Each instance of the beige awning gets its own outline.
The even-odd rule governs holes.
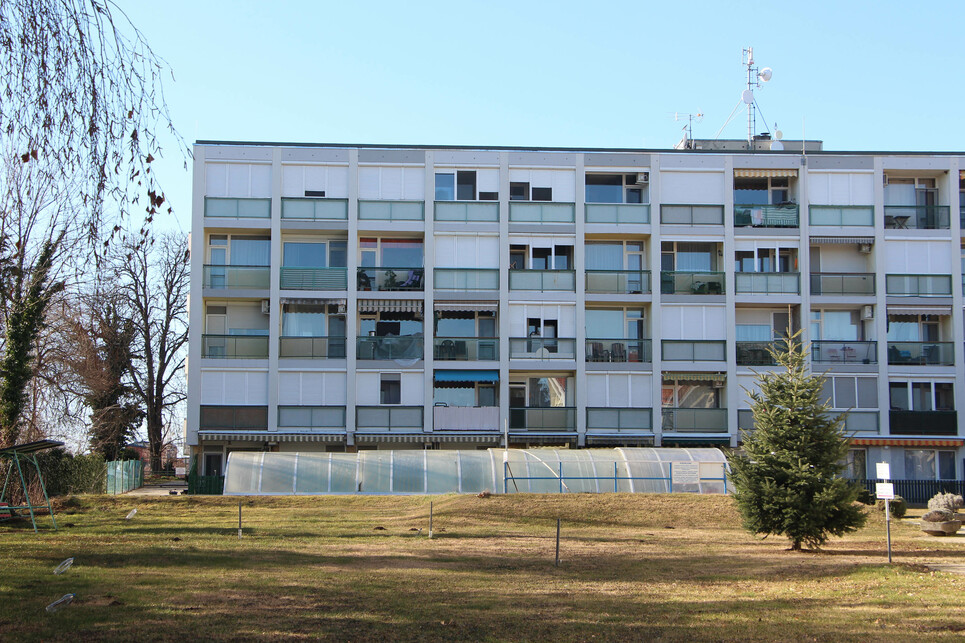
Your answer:
[[[810,244],[852,244],[856,245],[865,244],[874,244],[874,237],[855,237],[833,236],[810,236]]]
[[[345,442],[345,433],[277,433],[255,432],[234,432],[200,431],[198,435],[201,441],[243,441],[266,442],[315,442],[336,443]]]
[[[283,304],[312,305],[316,305],[320,306],[325,305],[336,305],[344,308],[347,304],[347,300],[343,298],[339,299],[311,298],[282,297],[279,301]]]
[[[434,305],[435,311],[477,312],[498,312],[498,302],[488,301],[443,301],[445,302],[435,301]]]
[[[367,433],[355,432],[355,444],[373,442],[396,443],[460,442],[495,442],[499,440],[500,435],[497,429],[491,433],[465,432],[440,434],[435,432],[409,433]]]
[[[796,178],[798,175],[798,169],[751,169],[742,168],[738,169],[734,169],[734,178]]]
[[[421,313],[423,309],[423,303],[421,300],[387,299],[359,299],[358,304],[359,312],[400,312]]]
[[[699,372],[664,372],[661,377],[665,380],[684,380],[701,381],[726,382],[726,374],[721,373]]]
[[[887,311],[889,315],[927,315],[950,316],[952,313],[950,306],[922,306],[900,305],[887,305]]]

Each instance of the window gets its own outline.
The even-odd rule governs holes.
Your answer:
[[[528,182],[510,182],[510,200],[519,200],[526,201],[530,200],[530,186]]]
[[[834,376],[825,378],[822,393],[822,401],[827,400],[833,409],[847,410],[853,408],[878,409],[877,378],[871,377]]]
[[[955,472],[954,451],[910,449],[906,448],[904,452],[905,478],[915,480],[952,480],[956,478]]]
[[[664,379],[662,387],[662,407],[667,408],[720,408],[720,401],[722,389],[722,381],[716,382],[697,380],[675,379]]]
[[[266,235],[210,235],[208,241],[208,264],[213,265],[252,266],[270,266],[270,237]]]
[[[345,267],[347,258],[346,251],[346,241],[338,240],[328,241],[288,241],[283,244],[283,267],[323,268],[328,267]]]
[[[941,337],[939,315],[904,315],[888,314],[887,341],[898,342],[939,342]]]
[[[422,239],[365,238],[360,238],[359,243],[359,267],[423,268],[424,245]]]
[[[856,480],[865,479],[867,476],[866,449],[849,449],[846,457],[845,468],[842,474],[845,478]]]
[[[662,242],[661,246],[662,258],[661,256],[662,270],[686,272],[703,272],[714,271],[716,266],[717,244],[709,243],[681,242]]]
[[[858,311],[824,310],[812,310],[811,315],[811,334],[813,340],[846,341],[861,341],[863,334]]]
[[[913,206],[921,206],[936,205],[938,201],[938,192],[934,178],[897,178],[886,175],[886,183],[884,187],[884,205]]]
[[[533,201],[552,201],[552,188],[544,187],[533,187],[531,192]]]
[[[339,314],[337,305],[311,304],[284,304],[282,311],[282,337],[323,337],[327,336],[344,337],[345,333],[345,319],[344,314]]]
[[[268,406],[231,406],[201,405],[200,410],[200,429],[231,429],[235,430],[252,429],[259,429],[263,430],[267,429],[268,411]]]
[[[644,244],[639,241],[602,241],[585,243],[586,270],[642,270],[645,266],[645,259]]]
[[[341,406],[278,406],[278,427],[311,428],[345,428],[345,407]]]
[[[399,373],[382,373],[380,384],[380,404],[401,404],[401,377]]]
[[[788,177],[773,177],[769,178],[734,178],[734,202],[738,205],[776,205],[790,203],[790,182]]]
[[[435,173],[435,200],[440,201],[451,201],[455,200],[455,175],[452,173]]]
[[[649,202],[648,186],[646,182],[637,183],[640,174],[586,174],[585,179],[585,203],[619,203],[637,204]]]
[[[907,411],[943,411],[954,410],[953,382],[905,381],[891,381],[889,384],[890,410]]]
[[[571,270],[573,263],[573,246],[531,247],[523,245],[510,245],[510,270],[517,270],[527,269],[532,270]]]
[[[496,317],[493,311],[436,311],[435,316],[435,324],[434,335],[438,337],[491,338],[496,337]]]
[[[645,313],[642,309],[622,308],[587,309],[585,313],[586,335],[588,339],[645,339],[647,335],[645,324]]]

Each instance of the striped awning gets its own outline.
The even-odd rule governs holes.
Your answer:
[[[587,433],[586,438],[586,444],[634,444],[642,446],[654,446],[654,436],[633,436],[617,434],[609,435],[595,435]]]
[[[906,439],[884,438],[856,438],[851,440],[852,446],[895,446],[918,447],[958,447],[965,446],[965,440],[957,439]]]
[[[428,433],[355,433],[355,443],[379,442],[384,443],[398,443],[463,442],[496,442],[501,438],[498,430],[491,433],[464,433],[466,432],[441,434],[436,432]]]
[[[850,244],[857,245],[874,243],[874,237],[855,237],[833,236],[810,236],[810,244]]]
[[[887,311],[889,315],[927,315],[950,316],[952,313],[950,306],[920,306],[898,305],[887,305]]]
[[[436,370],[434,376],[435,382],[482,382],[493,383],[499,381],[499,370],[457,370]]]
[[[726,374],[722,373],[698,372],[663,372],[662,377],[666,380],[682,380],[701,381],[726,382]]]
[[[734,178],[793,178],[798,176],[798,169],[762,169],[734,168]]]
[[[438,311],[475,312],[492,312],[494,313],[498,311],[498,302],[492,301],[443,301],[445,302],[436,301],[433,308]]]
[[[262,432],[256,433],[238,433],[199,431],[199,440],[206,441],[242,441],[265,442],[307,442],[340,443],[345,441],[345,433],[266,433]]]
[[[359,299],[358,304],[359,312],[398,312],[421,313],[423,309],[423,303],[421,300],[389,299]]]
[[[339,299],[307,298],[281,297],[279,302],[282,304],[310,305],[316,305],[320,306],[325,305],[337,305],[344,309],[347,304],[347,300],[343,298]]]

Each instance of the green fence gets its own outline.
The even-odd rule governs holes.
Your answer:
[[[113,495],[122,494],[143,486],[143,463],[139,460],[129,460],[127,461],[111,461],[106,463],[107,474],[106,479],[106,493]]]
[[[198,465],[198,461],[192,457],[192,460],[187,478],[188,486],[187,493],[191,495],[223,495],[224,476],[202,476],[197,473]]]

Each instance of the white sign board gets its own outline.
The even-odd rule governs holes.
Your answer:
[[[880,462],[876,464],[876,478],[884,480],[890,480],[890,464],[886,462]]]
[[[876,483],[876,497],[879,499],[893,500],[895,497],[893,483]]]
[[[698,484],[700,480],[699,467],[699,463],[695,462],[671,462],[671,469],[672,484]]]
[[[186,467],[175,467],[175,472],[176,476],[182,476],[186,475]]]

